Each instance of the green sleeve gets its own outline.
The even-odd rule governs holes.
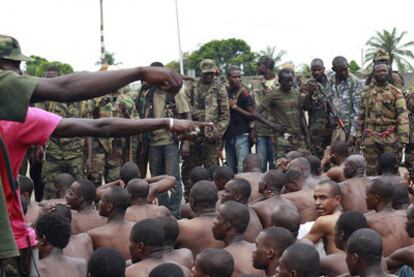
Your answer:
[[[187,100],[187,98],[184,92],[185,91],[180,91],[175,97],[176,109],[179,114],[188,113],[191,111],[190,106]]]
[[[272,92],[266,95],[261,99],[260,104],[261,105],[267,110],[271,109],[271,106],[273,102],[274,96],[273,90]]]
[[[0,120],[10,120],[23,122],[25,120],[27,109],[29,105],[32,94],[35,89],[38,82],[37,78],[26,76],[21,76],[11,71],[4,71],[0,70]]]

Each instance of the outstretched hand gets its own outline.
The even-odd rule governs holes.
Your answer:
[[[173,132],[182,133],[189,131],[193,131],[201,127],[212,127],[214,126],[212,122],[202,122],[186,120],[180,120],[174,119],[172,127],[172,129],[171,129]]]
[[[167,68],[161,67],[143,67],[142,74],[142,78],[141,80],[149,85],[155,86],[164,91],[174,94],[178,93],[182,87],[183,81],[182,77],[177,73]]]

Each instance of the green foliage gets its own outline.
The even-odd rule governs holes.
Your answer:
[[[372,60],[375,54],[378,49],[382,49],[386,51],[390,57],[390,65],[392,66],[396,65],[398,69],[401,73],[406,72],[407,68],[408,69],[413,72],[414,68],[411,64],[408,59],[414,59],[414,53],[408,48],[414,46],[414,41],[402,43],[402,40],[407,33],[406,31],[399,33],[395,27],[391,31],[385,30],[375,32],[377,33],[372,37],[370,38],[366,44],[370,47],[364,56],[369,68],[372,66]]]
[[[215,61],[220,70],[224,71],[228,65],[237,65],[242,69],[245,75],[254,75],[256,68],[256,54],[252,52],[250,47],[244,40],[232,38],[231,39],[219,40],[213,40],[203,45],[197,50],[189,54],[186,60],[187,62],[185,68],[188,69],[195,69],[197,76],[200,76],[199,64],[202,60],[207,58]]]
[[[178,61],[172,61],[168,63],[164,66],[166,67],[177,72],[178,74],[180,71],[180,66]]]
[[[265,50],[261,50],[258,54],[261,56],[267,56],[271,58],[275,61],[275,67],[274,67],[276,71],[279,69],[281,60],[282,60],[282,57],[286,55],[287,52],[284,50],[276,51],[277,47],[275,46],[272,47],[268,46],[267,46]]]
[[[351,62],[349,64],[349,71],[354,74],[358,72],[360,72],[358,71],[362,68],[355,62],[357,61],[351,60]]]
[[[94,64],[99,65],[106,64],[109,65],[118,65],[123,63],[121,62],[117,62],[115,58],[115,53],[111,52],[105,52],[104,55],[104,59],[102,63],[101,59]]]
[[[50,62],[46,59],[42,57],[33,55],[29,57],[33,60],[26,63],[26,73],[32,76],[43,77],[48,68],[53,67],[57,67],[59,68],[62,75],[63,75],[75,72],[74,71],[71,65],[57,61],[54,61]]]
[[[304,79],[308,79],[312,77],[311,72],[310,66],[307,64],[304,64],[300,65],[298,70],[296,74],[299,76],[303,77]]]

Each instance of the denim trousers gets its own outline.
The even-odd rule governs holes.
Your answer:
[[[225,138],[224,145],[226,153],[226,158],[228,165],[228,167],[232,169],[235,174],[243,172],[243,162],[244,158],[248,155],[250,151],[249,146],[249,137],[247,133],[239,136]]]
[[[269,169],[274,169],[275,167],[274,155],[275,153],[274,145],[272,141],[272,137],[270,136],[257,136],[256,147],[256,152],[259,156],[261,160],[261,162],[262,172],[266,172]]]
[[[149,146],[148,155],[149,159],[150,171],[152,176],[167,175],[174,176],[176,179],[176,184],[170,192],[170,194],[167,192],[160,193],[157,195],[158,199],[160,205],[167,207],[175,217],[180,218],[180,209],[182,197],[182,185],[180,176],[179,163],[179,154],[178,143],[173,143],[168,145],[156,146]]]

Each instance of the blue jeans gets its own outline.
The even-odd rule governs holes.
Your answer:
[[[171,191],[170,195],[166,192],[160,193],[157,195],[158,199],[160,205],[167,207],[176,218],[180,218],[180,209],[182,197],[182,186],[180,177],[179,164],[179,156],[178,143],[167,144],[169,145],[157,146],[149,146],[148,155],[149,159],[150,171],[152,176],[167,175],[174,176],[176,179],[176,184]]]
[[[266,172],[269,169],[275,169],[274,154],[275,151],[271,136],[257,136],[256,148],[256,152],[259,156],[261,160],[261,164],[262,172]]]
[[[249,137],[247,133],[236,137],[225,138],[224,145],[226,153],[226,158],[228,165],[228,167],[232,169],[234,173],[239,173],[243,172],[243,162],[244,158],[248,155],[250,151],[249,144]]]

